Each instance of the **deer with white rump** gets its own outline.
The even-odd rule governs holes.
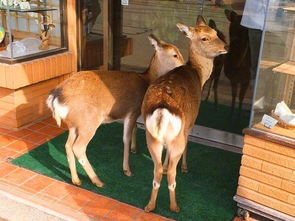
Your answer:
[[[134,72],[108,71],[84,71],[76,73],[56,87],[50,94],[47,100],[47,104],[52,111],[58,125],[60,125],[62,120],[66,123],[69,129],[69,135],[65,146],[73,183],[77,185],[82,184],[76,171],[75,156],[91,180],[96,186],[101,187],[104,185],[94,171],[86,155],[86,149],[88,144],[101,124],[116,121],[124,121],[124,127],[123,138],[124,148],[123,170],[126,176],[132,176],[129,165],[129,151],[131,140],[132,132],[136,127],[136,120],[140,114],[140,110],[143,98],[149,83],[176,67],[183,65],[184,61],[182,56],[178,49],[173,45],[161,41],[151,35],[149,39],[155,49],[155,53],[151,60],[150,65],[146,72],[141,74]],[[131,142],[136,142],[134,137]],[[135,143],[131,144],[135,149]]]
[[[146,128],[146,136],[148,148],[154,163],[154,173],[153,186],[150,200],[144,210],[148,212],[155,209],[157,196],[161,181],[163,172],[163,167],[161,159],[163,146],[167,147],[168,156],[169,160],[167,174],[169,194],[170,196],[170,210],[176,212],[180,211],[176,201],[175,193],[176,183],[176,167],[181,157],[185,150],[189,133],[193,126],[198,114],[201,100],[201,92],[204,84],[210,76],[213,66],[213,58],[219,55],[227,53],[228,47],[222,40],[218,38],[216,31],[208,26],[202,16],[197,17],[196,27],[191,27],[181,24],[177,24],[178,28],[190,39],[189,60],[187,64],[176,68],[151,83],[145,95],[142,106],[142,113]]]

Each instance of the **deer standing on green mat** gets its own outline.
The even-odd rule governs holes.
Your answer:
[[[82,184],[76,171],[75,158],[76,157],[93,183],[100,188],[104,185],[96,174],[88,160],[86,154],[86,149],[88,144],[101,124],[117,121],[124,121],[124,127],[123,138],[124,148],[123,171],[128,176],[132,175],[129,165],[129,151],[131,140],[133,149],[135,148],[135,135],[136,121],[140,114],[141,104],[148,85],[160,76],[175,68],[184,64],[183,58],[177,47],[160,40],[151,35],[149,39],[155,50],[155,53],[146,72],[141,74],[134,72],[110,71],[85,71],[76,73],[56,87],[50,94],[47,100],[48,107],[52,110],[53,116],[56,120],[59,126],[62,120],[66,123],[69,129],[69,135],[65,146],[73,183],[77,185]]]
[[[148,203],[144,210],[148,212],[155,209],[157,196],[161,181],[163,172],[163,167],[161,159],[164,144],[167,148],[169,162],[167,172],[168,186],[170,198],[170,211],[177,212],[181,211],[176,202],[175,190],[176,186],[176,168],[178,163],[186,148],[189,133],[193,126],[198,114],[201,100],[202,87],[209,78],[211,74],[213,66],[213,61],[216,56],[227,53],[228,47],[217,35],[216,31],[208,26],[202,16],[198,16],[196,27],[191,27],[181,24],[177,24],[178,28],[190,39],[189,60],[187,64],[176,68],[152,82],[145,95],[142,106],[142,113],[146,127],[146,136],[148,148],[154,163],[154,175],[152,191],[149,203]]]

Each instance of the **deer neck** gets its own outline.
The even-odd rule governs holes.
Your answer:
[[[201,55],[196,51],[192,50],[190,50],[189,59],[188,64],[192,66],[192,68],[196,70],[200,78],[201,82],[201,88],[203,88],[203,86],[205,83],[209,78],[212,72],[213,66],[213,59],[205,57]]]
[[[157,59],[157,55],[154,55],[151,61],[148,69],[142,75],[145,80],[149,83],[153,82],[155,80],[159,77],[167,73],[167,68],[164,64],[163,66],[163,61],[160,61],[158,57]]]

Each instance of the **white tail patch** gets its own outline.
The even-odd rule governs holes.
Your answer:
[[[146,122],[146,128],[152,136],[158,140],[163,143],[170,141],[176,137],[179,133],[182,125],[181,118],[175,115],[170,113],[167,109],[163,108],[159,108],[154,111],[152,115],[147,116]]]
[[[61,119],[65,119],[69,111],[67,107],[66,106],[59,103],[58,98],[54,98],[53,95],[49,95],[49,96],[46,101],[48,106],[51,110],[56,121],[58,126],[61,126]]]
[[[54,96],[50,94],[47,99],[46,101],[47,105],[51,110],[52,112],[53,110],[53,108],[52,101],[54,97]]]

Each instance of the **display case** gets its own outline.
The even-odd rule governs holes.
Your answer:
[[[257,214],[261,215],[275,221],[295,221],[295,111],[295,91],[294,87],[295,77],[295,2],[284,0],[271,0],[262,2],[267,3],[259,16],[266,15],[263,19],[262,39],[261,43],[258,67],[255,84],[254,98],[251,116],[251,122],[250,127],[244,130],[244,137],[243,154],[241,164],[239,181],[236,195],[234,199],[239,207],[238,214],[246,218],[250,215]]]
[[[263,39],[260,54],[260,62],[256,80],[256,84],[253,108],[251,122],[251,127],[267,133],[274,134],[284,137],[295,139],[295,86],[294,88],[295,77],[295,5],[294,1],[279,0],[281,1],[269,1],[263,32]]]
[[[66,16],[65,14],[66,10],[65,9],[66,1],[56,0],[28,0],[24,1],[12,0],[0,0],[0,63],[13,63],[25,60],[30,60],[37,57],[41,57],[54,54],[58,52],[65,51],[67,44],[65,32],[65,20]]]

